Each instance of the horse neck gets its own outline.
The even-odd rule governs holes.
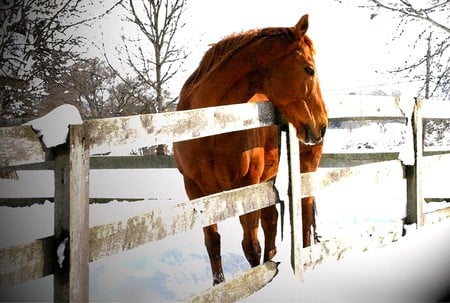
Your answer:
[[[267,39],[261,41],[255,42],[250,46],[244,47],[217,70],[206,78],[199,80],[186,99],[183,93],[183,89],[180,98],[180,103],[189,103],[189,108],[197,108],[242,103],[246,102],[256,93],[265,94],[262,90],[264,77],[272,63],[293,50],[292,47],[287,47],[287,44]]]

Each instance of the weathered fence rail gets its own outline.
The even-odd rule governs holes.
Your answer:
[[[239,130],[272,125],[278,121],[270,102],[260,102],[161,114],[90,120],[81,125],[70,126],[68,142],[64,145],[49,149],[45,148],[30,126],[0,128],[0,166],[4,175],[14,175],[14,169],[54,169],[55,189],[55,227],[54,236],[36,240],[27,244],[0,249],[0,288],[51,274],[55,274],[54,301],[88,301],[88,262],[159,239],[194,227],[207,225],[275,204],[278,200],[272,181],[206,197],[131,218],[127,220],[89,228],[88,224],[89,214],[89,169],[97,168],[150,167],[173,167],[173,160],[169,157],[162,158],[146,157],[128,157],[129,150],[151,145],[166,143]],[[408,165],[404,165],[398,158],[399,152],[391,152],[378,158],[366,153],[355,153],[351,155],[324,154],[324,166],[333,167],[340,157],[344,157],[352,166],[322,170],[316,173],[300,174],[297,161],[290,162],[290,176],[292,199],[290,207],[294,215],[292,240],[293,252],[292,264],[299,279],[303,270],[314,266],[326,257],[339,258],[352,249],[365,250],[372,246],[383,245],[400,237],[403,224],[403,219],[382,228],[377,237],[372,237],[362,244],[340,240],[330,241],[305,249],[301,248],[301,214],[300,201],[301,197],[311,196],[331,185],[353,178],[367,178],[369,185],[406,178],[408,198],[407,223],[427,224],[450,216],[450,208],[427,214],[423,213],[422,205],[424,198],[441,199],[450,198],[450,193],[447,187],[431,192],[424,184],[442,167],[441,163],[450,161],[450,155],[439,155],[427,156],[427,149],[423,147],[423,119],[449,119],[450,106],[442,102],[436,103],[437,113],[433,108],[435,103],[407,102],[402,104],[399,99],[352,96],[344,99],[329,100],[330,121],[336,122],[353,120],[398,121],[406,124],[415,139],[411,139]],[[56,249],[66,237],[68,241],[68,252],[61,268],[57,262]],[[0,198],[1,205],[18,206],[28,205],[39,200],[29,200],[24,204],[20,199]],[[259,268],[266,283],[272,279],[277,270],[269,264]],[[294,148],[296,140],[291,128],[290,159],[298,159],[298,150]],[[216,287],[201,298],[208,298],[220,296]],[[433,148],[432,154],[450,151],[448,147]],[[353,166],[361,163],[374,162],[379,160],[390,160],[374,164]],[[234,292],[235,300],[248,295]],[[260,199],[248,199],[249,195]],[[261,283],[252,289],[261,288]]]
[[[258,102],[190,110],[179,112],[173,112],[126,117],[99,119],[86,121],[84,126],[88,129],[87,138],[91,155],[110,153],[115,148],[124,146],[137,149],[143,147],[192,139],[241,130],[273,125],[275,121],[275,112],[270,102]]]
[[[197,227],[207,226],[234,217],[273,205],[277,202],[277,195],[273,188],[273,181],[263,183],[224,192],[193,200],[188,203],[183,203],[170,208],[160,209],[153,212],[130,218],[125,222],[121,221],[91,228],[90,233],[90,262],[105,256],[112,255],[118,252],[128,250],[151,241],[160,240],[168,236]],[[251,199],[256,196],[260,199]]]
[[[51,160],[54,171],[55,187],[55,225],[53,237],[37,240],[27,245],[23,245],[0,250],[1,261],[8,259],[8,263],[1,262],[0,286],[3,287],[54,273],[54,301],[88,302],[89,260],[95,260],[104,255],[109,255],[183,231],[196,225],[208,225],[277,203],[277,198],[271,182],[231,191],[182,204],[169,210],[162,210],[128,219],[126,223],[120,222],[89,228],[89,156],[101,154],[128,154],[129,150],[156,144],[166,143],[240,130],[271,125],[275,124],[275,112],[269,102],[261,102],[153,115],[147,115],[95,120],[90,120],[81,125],[69,125],[68,143],[51,149],[46,149],[29,125],[15,128],[5,128],[1,130],[0,137],[5,144],[0,150],[0,162],[2,167],[29,165]],[[56,252],[65,242],[66,246],[65,261],[58,265]],[[46,250],[30,255],[21,255],[51,242],[52,252]],[[244,199],[249,196],[259,195],[261,199]],[[119,150],[125,146],[127,151]]]

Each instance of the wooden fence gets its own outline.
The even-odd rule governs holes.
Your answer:
[[[278,198],[272,181],[237,189],[183,203],[169,209],[160,209],[122,221],[89,228],[89,168],[114,167],[121,156],[120,167],[171,167],[171,158],[163,158],[162,164],[151,157],[144,158],[145,163],[126,156],[131,149],[276,124],[279,120],[269,101],[167,113],[85,121],[82,125],[70,125],[67,143],[47,150],[30,126],[0,128],[0,163],[4,175],[25,168],[44,168],[54,170],[55,194],[48,199],[54,201],[54,235],[26,244],[0,249],[0,288],[54,274],[54,301],[89,301],[89,262],[199,226],[204,226],[275,204]],[[328,99],[330,122],[361,120],[401,121],[411,127],[412,141],[407,166],[398,159],[398,153],[384,154],[380,163],[324,170],[316,173],[300,174],[298,158],[299,151],[294,128],[289,126],[288,136],[290,177],[290,202],[292,237],[292,262],[295,275],[301,279],[303,270],[313,267],[326,258],[341,258],[347,251],[383,245],[402,236],[403,219],[377,227],[377,237],[371,236],[364,243],[337,239],[302,249],[301,198],[313,195],[331,185],[356,176],[368,176],[373,185],[384,179],[407,179],[407,211],[406,224],[415,223],[419,226],[450,217],[450,208],[431,213],[423,213],[423,198],[449,198],[450,194],[447,188],[435,195],[424,196],[422,189],[423,179],[427,169],[449,160],[449,147],[435,148],[431,151],[423,148],[423,118],[449,119],[450,105],[444,102],[410,102],[411,106],[401,106],[398,98],[351,97]],[[274,262],[268,262],[198,296],[191,301],[206,301],[226,295],[229,300],[238,300],[261,288],[275,276],[278,268]],[[0,199],[2,205],[15,207],[37,203],[40,199]],[[373,155],[357,153],[343,156],[349,161],[360,164],[378,158]],[[326,153],[322,161],[331,167],[342,156]],[[244,289],[238,287],[244,280],[253,282]],[[107,157],[112,151],[116,155],[112,159]],[[260,199],[248,199],[257,195]],[[254,278],[245,280],[249,275]]]

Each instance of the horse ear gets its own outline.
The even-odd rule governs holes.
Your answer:
[[[294,29],[294,33],[297,39],[299,40],[306,34],[309,24],[308,19],[308,15],[306,14],[302,16],[299,21],[296,25]]]

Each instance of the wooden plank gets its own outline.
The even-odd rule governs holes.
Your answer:
[[[450,119],[450,102],[446,101],[426,100],[422,100],[421,114],[424,119]]]
[[[173,155],[154,155],[150,156],[138,156],[108,157],[90,157],[90,169],[128,169],[137,168],[141,169],[148,168],[177,168]]]
[[[89,222],[89,151],[85,135],[84,125],[70,125],[68,143],[59,147],[56,152],[55,167],[55,182],[54,233],[57,247],[58,263],[55,267],[54,278],[54,300],[64,302],[89,302],[89,244],[88,240]]]
[[[52,160],[48,160],[48,159],[44,162],[39,162],[27,164],[18,165],[14,166],[9,166],[13,169],[18,171],[21,170],[54,170],[54,161]],[[48,150],[47,151],[47,157],[52,157],[52,152]]]
[[[445,208],[441,209],[432,212],[424,213],[424,220],[423,218],[424,224],[434,224],[440,222],[444,220],[448,220],[450,217],[450,207]]]
[[[424,147],[424,156],[429,156],[442,155],[449,154],[450,152],[450,146],[438,146],[434,147]]]
[[[54,244],[54,240],[53,236],[52,236],[36,240],[30,243],[0,249],[0,288],[10,287],[15,284],[26,282],[32,280],[38,279],[53,273],[53,264],[55,251]]]
[[[40,140],[32,128],[33,127],[26,125],[28,126],[4,127],[0,127],[0,167],[12,166],[17,165],[27,164],[46,161],[46,152]]]
[[[402,163],[398,160],[390,160],[392,161],[387,161],[368,164],[358,166],[330,169],[320,169],[316,172],[306,173],[301,173],[301,198],[306,197],[313,196],[331,186],[344,186],[356,181],[360,182],[364,181],[369,186],[374,186],[380,184],[384,184],[403,179],[404,173]]]
[[[430,198],[434,200],[439,199],[450,199],[450,188],[447,177],[450,166],[450,154],[441,154],[439,155],[427,156],[423,157],[422,182],[422,189],[424,198]]]
[[[340,260],[345,256],[351,253],[360,252],[364,252],[374,248],[382,247],[401,238],[403,231],[403,220],[399,220],[393,222],[374,225],[360,232],[344,236],[338,239],[328,240],[302,249],[302,257],[304,270],[311,270],[322,263],[326,261]]]
[[[328,107],[328,118],[335,121],[348,120],[372,120],[390,120],[405,119],[402,111],[398,105],[399,101],[396,97],[386,96],[369,96],[347,95],[345,96],[329,96],[325,99]]]
[[[321,168],[339,167],[343,167],[356,166],[376,162],[394,160],[398,159],[399,152],[374,152],[348,153],[344,151],[339,153],[324,153],[321,158],[320,165]]]
[[[275,120],[275,113],[271,102],[257,102],[222,106],[191,110],[174,112],[124,117],[89,120],[85,122],[88,132],[91,155],[109,153],[116,147],[125,147],[129,150],[153,145],[164,144],[239,130],[273,125]]]
[[[405,169],[407,181],[407,212],[406,223],[411,225],[415,223],[417,227],[421,227],[423,224],[423,203],[424,203],[422,187],[423,181],[422,175],[423,163],[423,122],[421,114],[421,109],[422,101],[417,98],[411,119],[413,128],[414,154],[414,165],[406,165],[406,169]]]
[[[209,225],[275,204],[278,200],[277,194],[273,187],[273,181],[263,183],[224,192],[193,200],[171,207],[156,210],[152,212],[130,218],[126,221],[120,221],[91,228],[89,232],[90,254],[90,262],[102,257],[112,255],[118,252],[128,250],[151,241],[156,241],[177,233],[189,230],[195,227],[200,227]]]
[[[397,122],[406,123],[406,117],[396,116],[384,116],[381,114],[377,115],[376,113],[366,112],[351,111],[347,114],[341,113],[337,113],[335,114],[343,117],[337,117],[329,118],[328,120],[331,126],[333,126],[342,122],[353,121],[359,121],[363,123],[377,122],[381,122],[390,123]],[[359,114],[362,116],[357,116]]]
[[[50,197],[44,198],[46,197],[42,198],[0,198],[0,208],[1,206],[14,207],[28,207],[37,204],[43,205],[46,201],[53,202],[54,197]]]
[[[301,258],[301,249],[303,248],[302,205],[301,199],[302,195],[302,189],[301,182],[299,141],[297,137],[297,133],[295,128],[290,122],[288,126],[287,143],[289,174],[289,195],[290,201],[289,205],[290,209],[291,233],[291,263],[295,277],[301,281],[303,281],[303,268]]]
[[[278,263],[272,261],[268,261],[263,264],[250,269],[229,281],[217,285],[200,294],[190,298],[187,302],[194,302],[198,303],[203,302],[236,302],[251,295],[261,289],[266,285],[271,282],[278,272]]]
[[[424,154],[427,155],[431,155],[446,154],[450,153],[450,145],[442,145],[440,146],[430,146],[424,147]]]

